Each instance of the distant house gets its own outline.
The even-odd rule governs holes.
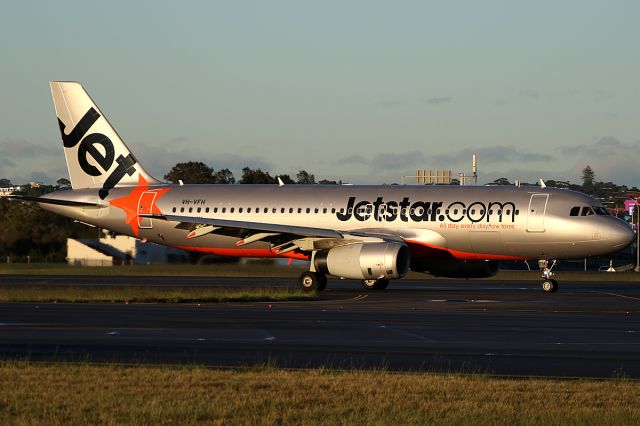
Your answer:
[[[129,264],[154,264],[177,263],[190,263],[190,254],[186,251],[151,243],[145,243],[138,239],[127,236],[119,235],[114,237],[108,236],[98,239],[67,239],[67,261],[70,265],[89,266],[107,266]]]
[[[15,192],[23,190],[21,186],[12,186],[10,187],[0,187],[0,197],[3,196],[7,196]]]

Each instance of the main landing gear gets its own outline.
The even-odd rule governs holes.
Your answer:
[[[364,289],[369,290],[385,290],[389,283],[389,280],[385,279],[377,279],[379,280],[371,279],[366,279],[361,281],[361,283]]]
[[[327,278],[325,274],[314,272],[308,271],[301,274],[298,280],[298,284],[301,289],[305,291],[321,291],[325,289],[327,285]]]
[[[550,267],[547,260],[539,260],[538,263],[539,267],[542,272],[542,276],[544,280],[541,285],[543,291],[547,293],[553,293],[557,291],[558,287],[558,282],[554,279],[550,278],[555,274],[551,271],[556,264],[555,259],[552,263]]]

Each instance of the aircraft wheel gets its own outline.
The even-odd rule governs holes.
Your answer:
[[[382,290],[386,289],[389,284],[389,280],[385,279],[380,279],[379,281],[378,279],[374,287],[374,288],[378,290]]]
[[[326,289],[327,285],[327,276],[323,274],[317,274],[319,278],[318,292],[323,290]]]
[[[361,280],[362,287],[368,290],[381,290],[385,289],[388,285],[389,284],[389,280],[383,279],[378,280],[370,279],[364,279],[366,280]]]
[[[321,278],[318,273],[313,272],[309,271],[301,274],[298,280],[298,285],[302,290],[311,292],[314,291],[318,291],[320,287],[321,283]]]
[[[552,293],[556,292],[558,288],[558,284],[556,280],[552,279],[548,279],[543,282],[541,286],[542,286],[542,290],[547,293]]]

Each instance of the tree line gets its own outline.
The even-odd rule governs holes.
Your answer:
[[[232,172],[227,168],[216,171],[202,162],[193,161],[177,163],[164,177],[166,181],[173,183],[178,183],[181,181],[186,184],[235,184],[236,180]],[[278,177],[285,184],[339,184],[343,182],[339,181],[321,180],[316,183],[315,176],[304,170],[300,170],[295,177],[295,181],[289,174],[282,174],[273,176],[268,172],[263,171],[259,168],[253,169],[246,167],[242,169],[242,175],[237,183],[242,184],[274,184],[278,183]]]

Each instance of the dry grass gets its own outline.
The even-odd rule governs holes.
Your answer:
[[[0,302],[28,302],[43,303],[47,302],[86,303],[92,302],[103,303],[205,303],[228,302],[254,302],[312,300],[317,299],[317,294],[304,292],[296,289],[276,288],[256,288],[241,290],[209,288],[177,287],[129,286],[116,287],[102,286],[27,286],[16,285],[12,286],[0,286]]]
[[[244,371],[214,370],[196,367],[181,367],[65,365],[36,365],[26,362],[0,362],[0,424],[181,424],[365,424],[369,425],[406,424],[595,424],[602,425],[640,423],[640,383],[626,380],[608,381],[583,380],[495,379],[485,377],[432,374],[393,374],[386,372],[285,371],[270,369],[253,369]]]

